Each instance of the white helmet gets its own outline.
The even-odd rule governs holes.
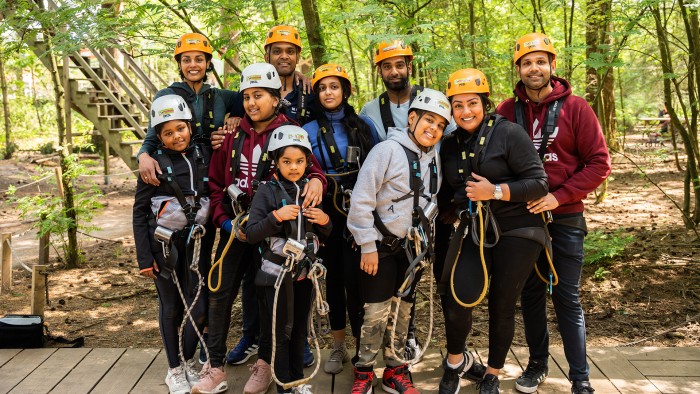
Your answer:
[[[151,126],[153,127],[171,120],[181,120],[192,121],[192,114],[188,105],[181,96],[174,94],[169,94],[156,98],[151,105],[150,118],[151,116]]]
[[[311,153],[312,149],[307,132],[301,127],[293,125],[283,125],[274,130],[269,137],[270,141],[268,145],[268,152],[273,152],[281,148],[289,146],[297,146],[305,148]]]
[[[451,106],[446,96],[441,92],[431,89],[426,88],[418,94],[411,104],[409,112],[414,109],[418,109],[428,111],[436,114],[444,118],[448,123],[451,119]]]
[[[280,89],[282,86],[278,73],[274,66],[268,63],[256,63],[248,66],[242,71],[239,91],[241,92],[248,88],[257,87],[265,88]]]

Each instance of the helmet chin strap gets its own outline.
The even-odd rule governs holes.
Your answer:
[[[429,150],[433,147],[426,147],[420,144],[417,140],[415,136],[415,129],[425,113],[424,111],[418,118],[414,124],[412,130],[410,126],[410,124],[408,130],[412,140],[422,151],[426,152],[431,151]]]

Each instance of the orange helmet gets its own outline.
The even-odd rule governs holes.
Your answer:
[[[490,92],[487,79],[483,72],[473,68],[457,70],[449,76],[446,92],[446,96],[449,98],[458,94],[469,93],[476,93],[474,94],[484,93],[488,96]]]
[[[266,37],[264,45],[265,48],[274,43],[280,42],[284,42],[292,44],[297,46],[301,50],[302,46],[300,36],[296,28],[291,26],[285,25],[278,25],[270,29]]]
[[[176,44],[174,52],[174,57],[182,53],[190,51],[198,51],[203,52],[210,55],[214,52],[209,41],[206,37],[198,33],[186,33],[179,38]]]
[[[552,42],[550,38],[544,34],[536,32],[523,35],[516,41],[514,55],[514,63],[517,63],[521,57],[531,52],[542,51],[546,52],[552,55],[552,60],[556,59],[556,54]]]
[[[318,67],[312,75],[312,86],[315,86],[317,82],[326,77],[333,76],[347,80],[350,84],[350,79],[348,74],[346,70],[341,66],[337,64],[329,63]]]
[[[399,56],[409,57],[409,61],[413,60],[413,54],[411,48],[404,43],[403,41],[399,40],[395,40],[392,42],[381,42],[377,47],[375,52],[374,61],[375,65],[379,65],[382,61],[388,58]]]

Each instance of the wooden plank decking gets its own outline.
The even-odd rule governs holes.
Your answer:
[[[165,355],[161,349],[48,349],[0,349],[0,394],[85,393],[168,393],[163,381],[167,367]],[[673,348],[638,347],[634,348],[588,348],[592,384],[598,393],[700,393],[700,348]],[[442,357],[439,351],[430,349],[422,362],[413,367],[413,378],[422,393],[436,393],[442,373],[441,364]],[[539,393],[568,393],[571,387],[566,374],[568,369],[562,348],[552,348],[549,361],[550,375],[540,387]],[[523,348],[512,348],[501,374],[501,388],[503,393],[515,393],[514,381],[527,364],[527,350]],[[227,366],[230,393],[241,393],[249,372],[246,366]],[[347,393],[352,383],[352,369],[347,363],[344,372],[335,378],[334,393]],[[314,393],[331,393],[331,376],[320,371],[312,382]],[[477,357],[483,362],[487,360],[488,349],[476,349]],[[463,380],[463,393],[473,392],[473,384]],[[313,367],[306,370],[307,375],[313,371]],[[376,371],[381,377],[381,365]],[[272,387],[267,393],[275,392]]]

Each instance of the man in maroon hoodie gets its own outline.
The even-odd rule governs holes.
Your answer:
[[[559,281],[558,285],[552,287],[552,299],[569,367],[569,378],[572,382],[572,394],[594,392],[589,382],[589,368],[586,358],[586,342],[585,321],[579,298],[581,272],[584,260],[583,249],[584,238],[587,232],[582,200],[605,180],[610,172],[610,160],[604,136],[595,113],[583,98],[572,95],[570,82],[553,75],[556,67],[556,54],[550,39],[542,33],[529,33],[517,40],[514,55],[515,66],[520,78],[515,89],[515,97],[502,102],[497,109],[498,113],[519,124],[528,132],[543,161],[549,184],[549,192],[545,197],[528,202],[528,208],[534,215],[551,210],[554,220],[549,226],[552,242],[554,265]],[[545,285],[533,270],[521,295],[522,311],[530,357],[527,369],[516,381],[516,390],[527,393],[535,392],[548,375],[548,351],[549,337],[547,325],[546,292],[550,285]],[[537,263],[541,273],[548,272],[546,256],[542,255]]]

